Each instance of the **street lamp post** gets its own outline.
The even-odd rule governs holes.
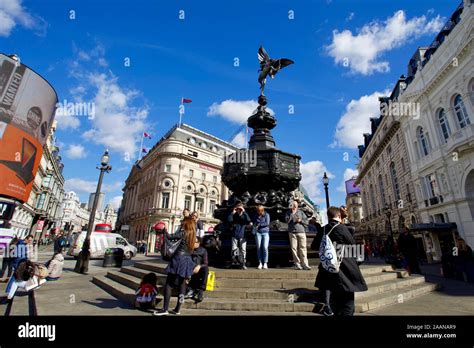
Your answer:
[[[393,233],[391,221],[391,213],[392,213],[391,209],[387,203],[384,208],[385,215],[387,216],[387,221],[389,228],[389,232],[393,240]]]
[[[97,207],[103,179],[104,173],[109,172],[113,169],[109,164],[109,154],[107,149],[103,155],[101,159],[101,166],[96,168],[100,170],[100,174],[92,207],[89,219],[88,227],[86,236],[83,243],[82,249],[78,257],[76,265],[74,271],[78,273],[82,273],[84,274],[88,272],[88,265],[90,256],[89,252],[90,244],[90,238],[94,227],[95,217]]]
[[[326,204],[327,210],[330,206],[329,199],[328,186],[329,182],[329,178],[327,176],[326,172],[324,172],[323,181],[325,193],[326,200]]]

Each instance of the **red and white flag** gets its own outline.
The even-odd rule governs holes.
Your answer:
[[[182,98],[181,103],[181,104],[190,103],[193,101],[190,99]]]
[[[151,135],[149,133],[145,132],[143,133],[143,137],[150,139],[151,139]]]

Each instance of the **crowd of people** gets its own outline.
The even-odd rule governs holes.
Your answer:
[[[2,264],[2,270],[0,276],[0,281],[8,283],[5,291],[7,295],[0,301],[5,304],[11,303],[18,289],[23,289],[27,291],[36,290],[46,282],[59,280],[63,272],[64,260],[63,252],[67,244],[63,233],[60,233],[54,241],[54,252],[52,258],[44,264],[32,261],[36,255],[33,255],[33,236],[29,235],[22,239],[15,237],[12,239],[5,253]],[[3,279],[6,272],[7,277]]]

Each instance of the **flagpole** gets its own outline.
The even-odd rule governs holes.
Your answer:
[[[142,131],[142,136],[141,143],[140,147],[139,152],[138,160],[142,159],[141,158],[143,146],[144,137],[144,133]]]
[[[182,120],[182,116],[181,107],[179,109],[179,122],[178,126],[181,127]],[[183,106],[183,102],[183,98],[182,96],[180,106]],[[184,111],[184,107],[183,107],[183,111]]]

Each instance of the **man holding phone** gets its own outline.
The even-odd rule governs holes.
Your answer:
[[[233,224],[232,231],[232,262],[238,264],[243,270],[247,269],[246,264],[246,247],[245,230],[246,226],[250,224],[251,220],[249,216],[245,211],[244,207],[242,203],[237,203],[228,218],[228,222]]]
[[[296,270],[312,270],[308,263],[307,255],[306,236],[306,227],[308,224],[307,218],[304,212],[298,208],[298,202],[294,200],[291,204],[290,209],[286,214],[285,219],[288,224],[288,228],[291,251],[293,256],[294,266]]]

